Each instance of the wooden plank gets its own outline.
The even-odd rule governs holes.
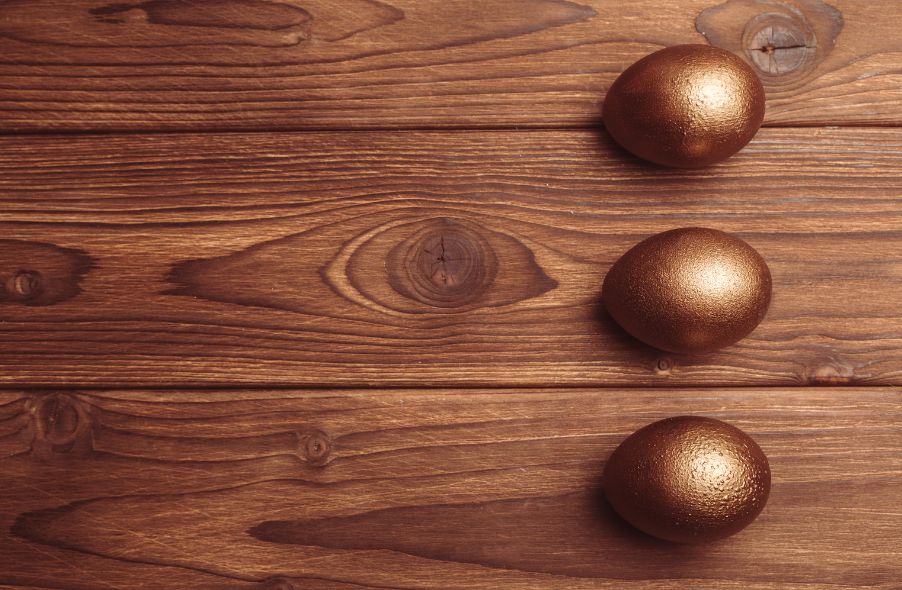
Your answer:
[[[355,385],[525,384],[640,385],[852,383],[902,384],[902,129],[765,130],[748,149],[724,165],[697,172],[664,171],[630,159],[597,134],[583,131],[252,134],[0,139],[0,286],[0,382],[7,387],[109,385]],[[717,353],[699,357],[664,355],[627,337],[599,307],[600,286],[606,269],[631,245],[658,231],[692,225],[713,226],[742,236],[764,255],[774,275],[775,295],[769,315],[750,337]]]
[[[218,588],[344,590],[363,588],[473,589],[481,588],[674,589],[750,589],[754,590],[896,588],[902,576],[902,553],[897,542],[902,520],[902,390],[886,388],[790,389],[439,391],[202,391],[0,394],[0,585],[6,588]],[[607,456],[631,431],[658,418],[695,413],[725,419],[753,435],[770,459],[774,480],[770,499],[762,515],[745,531],[725,541],[698,547],[675,546],[645,537],[617,519],[602,498],[598,483]]]
[[[0,5],[0,131],[375,128],[423,127],[582,126],[597,124],[603,94],[619,72],[642,56],[667,45],[710,42],[733,50],[758,67],[768,89],[769,125],[902,124],[902,79],[900,72],[902,4],[894,0],[767,0],[640,0],[619,3],[600,0],[484,0],[480,2],[437,0],[342,0],[245,0],[190,2],[163,0],[117,4],[106,0],[8,0]]]

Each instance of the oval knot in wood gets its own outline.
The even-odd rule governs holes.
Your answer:
[[[315,466],[322,466],[329,462],[332,449],[332,440],[327,434],[319,430],[311,430],[300,433],[298,449],[299,455],[308,463]]]
[[[466,305],[482,297],[494,280],[498,263],[491,246],[472,225],[448,219],[439,219],[431,221],[388,255],[395,263],[389,267],[389,278],[393,287],[405,296],[435,307],[450,308]]]
[[[847,365],[841,364],[826,364],[828,365],[818,366],[813,368],[808,371],[807,380],[810,385],[823,386],[830,386],[847,385],[855,381],[855,377],[853,368]]]
[[[731,0],[701,12],[696,21],[696,29],[707,38],[711,44],[734,52],[742,56],[755,67],[765,84],[781,85],[796,81],[811,72],[831,51],[843,25],[842,13],[820,0],[796,0],[792,2],[776,0]]]
[[[673,360],[669,357],[664,357],[658,358],[655,364],[655,372],[660,375],[669,375],[674,366]]]
[[[8,281],[7,288],[13,297],[18,297],[24,300],[33,299],[40,296],[44,290],[44,282],[43,277],[40,272],[29,270],[20,270],[13,275]]]
[[[746,25],[743,35],[743,44],[747,55],[760,72],[772,76],[783,76],[799,70],[807,71],[812,64],[817,46],[817,37],[806,21],[797,14],[767,13],[754,18]]]
[[[347,276],[354,287],[377,303],[395,312],[408,313],[468,313],[481,308],[496,308],[520,303],[555,288],[558,284],[546,275],[538,264],[530,248],[515,236],[467,218],[436,217],[393,225],[373,236],[352,255],[347,268]],[[385,268],[384,282],[372,270],[377,264]]]
[[[87,450],[90,446],[91,419],[85,404],[70,393],[40,393],[34,398],[33,409],[34,433],[33,452],[37,455],[46,457],[56,455],[71,453],[76,450]]]
[[[0,240],[0,304],[8,303],[29,306],[43,306],[52,305],[72,298],[81,293],[80,281],[95,265],[94,261],[81,250],[60,247],[53,244],[15,240]]]

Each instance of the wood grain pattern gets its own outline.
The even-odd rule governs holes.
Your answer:
[[[501,590],[899,590],[902,575],[902,174],[902,3],[891,0],[480,0],[2,0],[0,4],[0,590]],[[768,506],[752,526],[733,538],[705,547],[672,546],[641,535],[612,514],[599,489],[604,460],[627,434],[656,419],[683,414],[716,416],[749,432],[769,456],[775,482]],[[742,236],[766,257],[775,279],[771,311],[752,336],[716,354],[696,357],[660,353],[629,338],[602,311],[599,299],[603,274],[625,249],[654,232],[689,225],[716,227]],[[661,46],[695,42],[725,47],[753,65],[767,89],[766,127],[739,156],[707,170],[678,172],[646,165],[620,150],[598,129],[603,95],[620,70]],[[117,131],[198,131],[203,133],[105,135]]]
[[[358,588],[415,588],[736,589],[897,588],[902,575],[902,555],[897,542],[902,520],[902,390],[885,388],[688,390],[374,391],[7,393],[0,395],[0,585],[5,588],[217,588],[343,590]],[[730,421],[751,434],[769,457],[774,477],[772,496],[760,518],[741,534],[707,547],[674,546],[643,536],[615,518],[602,498],[598,483],[607,455],[631,431],[660,417],[698,413]]]
[[[0,382],[6,386],[298,384],[313,385],[541,384],[638,385],[852,383],[902,383],[902,135],[898,129],[764,130],[746,150],[725,164],[694,173],[664,170],[638,163],[592,132],[454,132],[251,134],[0,139],[0,232],[9,243],[0,251],[0,283],[7,293],[0,303]],[[602,276],[617,257],[646,235],[693,224],[735,232],[759,250],[772,268],[775,296],[769,315],[749,339],[705,357],[665,356],[628,338],[599,308]],[[49,291],[77,296],[40,300]]]
[[[192,0],[153,0],[125,2],[106,0],[6,0],[0,6],[0,131],[72,130],[389,128],[412,127],[584,126],[597,124],[603,93],[620,71],[645,54],[670,44],[710,42],[734,50],[758,68],[768,88],[768,125],[902,124],[902,80],[899,69],[902,41],[898,29],[902,6],[898,1],[818,0],[640,0],[622,3],[599,0],[484,0],[480,2],[437,0]]]

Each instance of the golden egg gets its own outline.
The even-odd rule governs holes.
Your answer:
[[[772,285],[769,268],[760,254],[744,241],[719,230],[695,227],[671,230],[647,238],[628,251],[611,267],[604,280],[602,297],[606,310],[616,322],[635,338],[662,350],[679,353],[698,353],[711,351],[734,343],[752,332],[764,317],[770,302]]]
[[[626,69],[615,81],[608,92],[603,105],[603,118],[606,129],[622,147],[639,157],[666,166],[689,168],[706,166],[729,158],[749,142],[762,124],[765,107],[765,96],[761,82],[751,67],[733,53],[707,45],[679,45],[652,53]]]
[[[693,416],[681,416],[658,421],[637,431],[623,441],[610,457],[604,469],[603,486],[606,498],[614,509],[623,519],[644,532],[665,540],[683,543],[709,542],[735,534],[751,523],[765,506],[770,492],[771,474],[767,458],[752,438],[732,425],[715,419]]]

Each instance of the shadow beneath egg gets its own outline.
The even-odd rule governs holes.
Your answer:
[[[621,517],[613,508],[606,498],[603,487],[602,479],[599,478],[598,486],[590,492],[592,510],[591,515],[605,530],[606,535],[614,538],[619,543],[623,543],[624,547],[634,550],[642,549],[647,550],[671,549],[674,544],[653,537],[635,528]]]
[[[607,130],[604,124],[603,118],[599,116],[592,122],[591,126],[595,133],[596,144],[601,149],[603,153],[611,155],[615,159],[625,165],[637,168],[642,174],[654,174],[667,169],[637,157],[617,143]]]
[[[658,177],[667,179],[668,184],[697,183],[705,183],[709,181],[717,181],[719,176],[716,172],[720,166],[720,163],[698,168],[680,168],[664,166],[639,158],[621,146],[606,129],[603,119],[599,114],[590,124],[593,130],[597,146],[602,154],[635,174],[644,178],[651,178]]]
[[[661,577],[678,577],[692,573],[694,569],[712,563],[718,547],[723,541],[696,545],[675,543],[656,538],[639,530],[620,517],[607,500],[603,490],[602,478],[600,476],[598,482],[589,493],[591,507],[587,514],[594,520],[598,549],[606,559],[617,559],[619,573],[624,578],[632,577],[624,573],[640,571],[643,578],[656,578],[653,572],[657,571]]]
[[[635,338],[622,328],[611,316],[605,307],[600,290],[599,294],[593,306],[592,318],[598,335],[604,339],[604,345],[608,348],[628,351],[634,360],[650,370],[656,370],[660,359],[671,359],[680,355],[673,355],[654,348]]]

